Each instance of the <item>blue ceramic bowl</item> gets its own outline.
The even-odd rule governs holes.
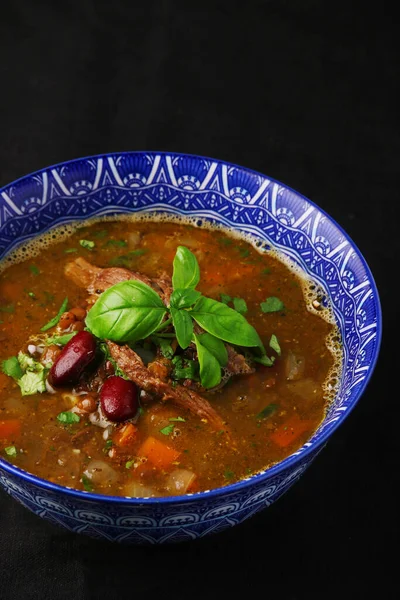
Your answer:
[[[297,480],[358,401],[373,371],[379,350],[381,331],[381,315],[377,289],[365,260],[346,233],[325,213],[304,197],[273,179],[244,168],[203,157],[153,152],[132,152],[84,158],[53,166],[18,180],[0,191],[0,257],[5,255],[23,242],[60,224],[94,216],[153,211],[195,216],[199,219],[220,223],[231,229],[250,233],[260,240],[267,240],[314,278],[330,297],[343,340],[343,373],[335,401],[315,435],[296,452],[272,468],[240,482],[207,492],[177,497],[138,499],[112,497],[77,491],[47,482],[0,459],[0,482],[9,494],[39,516],[73,531],[120,542],[152,544],[192,539],[233,526],[271,504]]]

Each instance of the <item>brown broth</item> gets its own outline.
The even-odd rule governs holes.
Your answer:
[[[17,418],[21,424],[21,435],[0,437],[0,452],[4,458],[26,470],[52,482],[79,489],[85,489],[81,474],[91,459],[106,461],[116,471],[118,479],[115,483],[93,485],[94,491],[114,495],[133,495],[130,484],[137,479],[157,495],[168,495],[172,493],[166,486],[168,471],[176,467],[193,471],[197,477],[191,491],[211,489],[231,483],[270,466],[291,454],[309,438],[323,419],[328,400],[326,383],[333,369],[341,366],[328,347],[327,339],[337,331],[331,323],[310,311],[305,300],[304,281],[270,252],[260,252],[246,241],[230,237],[222,230],[212,230],[176,223],[113,219],[76,229],[67,239],[55,242],[36,256],[11,265],[0,274],[0,360],[5,359],[27,348],[27,340],[56,314],[64,298],[68,295],[70,308],[84,303],[88,294],[65,278],[64,265],[80,256],[101,268],[116,263],[152,277],[164,271],[172,275],[172,262],[178,245],[186,245],[196,254],[201,270],[201,279],[198,289],[206,296],[220,300],[220,293],[245,299],[248,309],[246,318],[257,329],[267,349],[271,333],[278,337],[283,352],[272,367],[258,366],[254,374],[234,377],[220,392],[203,394],[227,423],[231,432],[231,439],[222,431],[214,431],[209,424],[167,403],[156,402],[145,409],[137,422],[138,438],[120,464],[109,457],[102,429],[93,425],[84,417],[79,423],[66,426],[57,421],[56,416],[70,407],[63,396],[66,390],[22,397],[18,386],[11,378],[0,373],[0,422]],[[181,453],[169,470],[145,469],[137,476],[137,450],[149,434]],[[287,362],[290,355],[305,359],[305,367],[300,379],[287,381]],[[282,311],[263,314],[259,305],[269,296],[280,297],[286,308]],[[185,422],[176,422],[172,435],[165,436],[159,431],[169,425],[174,417],[182,417]],[[7,456],[2,449],[13,445],[19,450],[16,457]],[[275,412],[265,418],[258,416],[268,405],[275,405]],[[95,247],[90,251],[79,244],[82,239],[95,241]],[[142,252],[119,258],[138,248]]]

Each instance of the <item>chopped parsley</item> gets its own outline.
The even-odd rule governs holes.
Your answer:
[[[95,243],[92,241],[83,239],[79,241],[79,242],[82,247],[91,251],[92,251],[95,246]]]
[[[68,248],[70,249],[66,249],[64,252],[68,254],[71,253],[75,253],[79,250],[76,248]]]
[[[243,314],[247,313],[248,309],[247,310],[247,305],[245,300],[241,298],[233,298],[233,301],[234,309],[241,314]]]
[[[127,247],[127,242],[123,240],[114,240],[110,239],[112,240],[108,240],[105,245],[107,247],[111,246],[114,247]]]
[[[4,450],[7,455],[11,457],[16,457],[17,455],[17,450],[15,446],[8,446],[10,447],[5,447]]]
[[[40,274],[40,272],[39,268],[35,265],[30,265],[29,270],[30,268],[31,273],[36,276]]]
[[[124,255],[122,255],[112,258],[109,262],[109,266],[129,267],[133,258],[138,257],[146,253],[147,249],[137,249],[131,251]]]
[[[41,332],[44,332],[51,328],[56,326],[58,323],[63,313],[66,311],[68,303],[68,298],[66,297],[63,302],[56,316],[40,329]]]
[[[221,302],[223,303],[227,305],[228,305],[228,303],[232,301],[232,298],[228,295],[222,293],[220,294]]]
[[[173,417],[169,418],[169,421],[174,422],[185,422],[187,421],[183,418],[179,416],[177,417]]]
[[[250,252],[248,248],[244,247],[239,247],[238,250],[241,257],[242,258],[247,258],[249,256]]]
[[[54,344],[63,346],[67,344],[76,334],[78,332],[72,332],[59,336],[51,336],[46,339],[45,342],[46,345],[50,345]]]
[[[271,269],[269,268],[265,268],[261,271],[261,275],[266,275],[271,273]]]
[[[127,461],[125,465],[126,469],[130,469],[133,465],[134,464],[134,460],[129,460],[131,461]]]
[[[169,340],[155,335],[154,335],[152,336],[151,337],[152,341],[158,346],[159,346],[162,354],[165,358],[170,358],[174,355],[174,351],[171,345]]]
[[[113,441],[110,439],[108,439],[105,443],[103,450],[104,453],[108,453],[108,452],[112,447],[113,445]]]
[[[7,305],[0,305],[0,312],[13,313],[15,312],[15,307],[13,303],[11,303]]]
[[[229,469],[226,469],[224,473],[224,477],[229,480],[233,478],[235,475],[233,471]]]
[[[94,237],[98,239],[102,239],[106,237],[108,234],[108,230],[104,229],[102,230],[100,230],[92,234],[93,236]]]
[[[70,424],[77,423],[81,420],[78,414],[68,411],[66,412],[62,412],[57,415],[57,420],[61,423],[66,424]]]
[[[83,473],[81,480],[84,488],[86,492],[91,492],[93,491],[93,487],[92,483],[88,477],[84,474]]]
[[[265,419],[275,413],[279,405],[272,403],[268,405],[261,411],[256,416],[257,419]]]
[[[27,293],[29,297],[33,298],[31,299],[36,299],[36,295],[33,292],[29,291]]]
[[[281,350],[277,336],[274,334],[272,334],[269,342],[269,346],[278,354],[279,357],[281,354]]]
[[[174,368],[172,375],[174,379],[186,379],[199,380],[199,363],[196,361],[183,361],[182,356],[175,356],[172,361]]]
[[[265,301],[260,304],[261,309],[263,313],[269,313],[276,312],[280,311],[284,309],[284,304],[279,298],[275,297],[271,296],[273,297],[268,297]]]
[[[226,246],[230,246],[233,242],[234,241],[230,238],[226,237],[222,237],[217,241],[222,244]]]
[[[170,425],[168,425],[160,430],[159,430],[163,435],[168,436],[173,432],[175,426],[172,424]]]

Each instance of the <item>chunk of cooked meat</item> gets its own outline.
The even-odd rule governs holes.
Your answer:
[[[234,375],[243,374],[250,374],[255,372],[255,370],[248,362],[244,355],[237,352],[230,344],[226,344],[226,347],[228,355],[228,361],[226,367],[227,371]]]
[[[194,391],[179,385],[174,388],[167,383],[158,379],[152,375],[148,368],[146,368],[138,355],[131,349],[127,346],[120,346],[110,341],[106,341],[112,357],[116,362],[121,370],[125,372],[127,376],[141,388],[147,392],[160,398],[164,401],[170,401],[177,406],[181,408],[187,409],[193,414],[208,421],[213,427],[219,430],[225,430],[227,429],[222,419],[211,406],[208,401]]]
[[[171,279],[166,273],[162,273],[159,278],[152,279],[143,274],[119,267],[101,268],[96,267],[81,257],[73,261],[68,263],[65,268],[65,275],[77,285],[88,290],[92,297],[90,302],[94,302],[100,294],[110,287],[116,284],[124,281],[135,280],[143,282],[154,289],[160,296],[166,305],[168,305],[172,291],[172,283]]]

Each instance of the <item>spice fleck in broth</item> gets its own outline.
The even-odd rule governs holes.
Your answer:
[[[287,457],[304,443],[317,428],[332,397],[340,367],[340,350],[333,345],[339,333],[316,290],[270,251],[257,250],[247,240],[231,237],[222,229],[209,229],[177,222],[115,218],[71,229],[60,229],[4,260],[0,280],[0,328],[2,371],[0,375],[0,451],[3,457],[19,467],[55,483],[97,493],[138,497],[176,495],[210,489],[240,480]]]

